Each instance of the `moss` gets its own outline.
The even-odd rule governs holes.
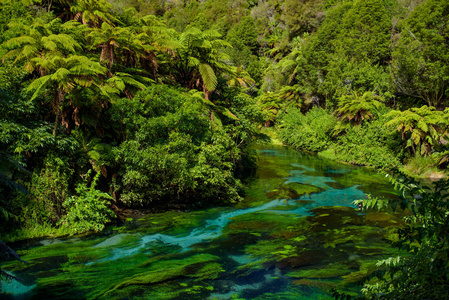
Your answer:
[[[289,183],[285,184],[274,189],[267,193],[266,197],[271,200],[278,199],[297,199],[303,195],[308,195],[314,193],[320,192],[323,190],[318,187],[311,185],[298,183],[294,182]]]
[[[211,279],[215,279],[219,277],[220,273],[225,272],[225,271],[219,263],[208,263],[193,273],[193,275],[189,275],[189,277],[195,277],[202,280]]]
[[[171,235],[178,235],[187,234],[195,228],[200,227],[208,216],[217,214],[219,210],[217,209],[210,209],[212,210],[195,211],[191,212],[173,211],[167,211],[169,212],[151,214],[146,216],[143,221],[137,221],[142,224],[142,228],[138,228],[136,232],[147,234],[162,233],[160,232]]]
[[[370,212],[366,213],[365,220],[365,224],[373,226],[386,227],[399,227],[405,225],[404,220],[397,214],[390,213],[386,212],[380,212],[376,211],[374,212]]]
[[[306,278],[310,279],[314,278],[319,279],[340,277],[347,274],[351,273],[350,268],[354,267],[350,264],[340,262],[332,263],[327,265],[319,267],[315,267],[312,269],[302,269],[290,272],[286,276],[293,278]]]
[[[399,237],[398,230],[397,228],[387,228],[385,232],[384,237],[385,239],[391,242],[397,242],[399,241]]]
[[[62,263],[68,261],[71,256],[77,256],[82,261],[90,261],[95,260],[107,254],[109,250],[106,249],[94,248],[95,244],[97,244],[99,240],[98,239],[84,240],[75,239],[61,240],[53,240],[52,243],[45,245],[17,251],[21,258],[30,263],[24,264],[17,261],[12,261],[4,265],[14,271],[30,272],[34,272],[38,270],[48,270],[53,268],[58,269]],[[100,241],[106,239],[106,238],[100,238]]]
[[[329,253],[321,249],[314,249],[304,248],[299,251],[288,257],[282,258],[279,263],[275,264],[281,269],[286,270],[291,270],[295,268],[298,268],[310,266],[319,266],[325,264],[329,257]]]
[[[245,253],[257,257],[263,258],[267,260],[274,258],[281,252],[286,250],[285,245],[281,241],[277,240],[262,240],[255,245],[251,245],[246,248]],[[291,255],[295,254],[297,253],[291,253],[293,254]],[[287,245],[290,246],[291,248],[291,245]]]
[[[334,282],[321,280],[301,279],[299,280],[294,280],[293,283],[297,285],[304,285],[310,287],[315,287],[320,289],[329,291],[337,287],[337,284]]]
[[[378,269],[376,266],[377,260],[364,260],[360,261],[360,269],[347,275],[343,276],[342,275],[343,280],[343,284],[356,283],[362,282],[365,278],[372,274],[372,273]]]
[[[309,219],[313,224],[312,230],[315,232],[328,231],[328,230],[337,229],[347,225],[359,225],[363,224],[363,216],[358,214],[358,212],[354,208],[348,207],[320,207],[310,210],[317,215],[309,218]]]
[[[258,212],[260,213],[247,214],[236,217],[234,217],[232,222],[226,226],[223,232],[224,235],[241,232],[250,233],[263,234],[278,238],[284,235],[288,235],[288,238],[302,235],[309,225],[306,218],[298,218],[285,213],[280,215],[267,212]]]
[[[336,229],[332,229],[323,233],[324,235],[323,241],[324,243],[324,248],[329,248],[327,247],[335,248],[337,245],[349,243],[356,244],[361,243],[366,240],[369,235],[374,232],[373,228],[365,226],[349,226],[344,228]]]
[[[269,191],[278,187],[283,184],[287,180],[284,178],[278,178],[268,178],[267,179],[254,181],[244,190],[245,194],[245,198],[239,203],[235,206],[240,209],[250,207],[255,207],[263,204],[270,201],[270,200],[266,195]]]
[[[114,295],[108,294],[105,296],[99,298],[101,299],[151,299],[164,300],[177,299],[181,298],[181,293],[184,291],[185,287],[180,287],[178,283],[174,282],[163,282],[165,283],[156,284],[150,288],[146,286],[131,286],[115,291]]]
[[[356,168],[342,176],[338,176],[333,178],[335,180],[341,185],[345,187],[350,187],[356,185],[358,185],[361,190],[367,194],[372,194],[378,196],[384,196],[388,198],[394,197],[396,193],[388,179],[384,176],[376,172],[377,171],[366,168]]]
[[[319,300],[327,300],[332,298],[332,294],[330,292],[324,291],[312,286],[300,285],[290,285],[283,291],[276,293],[268,292],[261,295],[253,299],[256,300],[276,300],[280,299],[285,300],[310,299]]]
[[[199,254],[179,260],[167,260],[155,262],[156,263],[150,265],[148,271],[135,275],[114,286],[110,292],[111,294],[114,290],[123,288],[132,285],[146,285],[161,282],[178,277],[186,276],[189,277],[195,277],[203,279],[212,279],[217,277],[219,273],[224,272],[220,265],[216,263],[209,267],[205,267],[205,264],[213,262],[219,259],[218,257],[207,254]]]

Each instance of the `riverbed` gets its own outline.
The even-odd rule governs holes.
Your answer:
[[[218,207],[195,211],[174,211],[148,215],[142,218],[130,220],[123,226],[109,228],[98,234],[60,239],[46,239],[24,243],[17,251],[29,264],[14,262],[3,264],[4,268],[23,280],[23,282],[2,282],[0,298],[8,299],[330,299],[334,289],[352,295],[359,294],[360,283],[377,269],[376,261],[398,253],[389,244],[397,239],[396,229],[403,224],[401,215],[377,211],[362,212],[352,202],[369,196],[396,197],[394,190],[385,177],[374,170],[340,164],[280,146],[256,146],[259,159],[259,167],[252,181],[247,184],[243,201],[232,206]]]

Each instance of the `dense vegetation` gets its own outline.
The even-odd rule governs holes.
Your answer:
[[[102,230],[120,208],[178,209],[239,201],[244,173],[255,165],[247,146],[258,137],[262,127],[275,126],[282,141],[295,147],[348,163],[385,168],[397,167],[409,174],[431,176],[446,170],[449,159],[447,136],[449,129],[449,2],[441,0],[305,0],[229,1],[75,0],[0,0],[0,125],[0,211],[1,233],[11,239]],[[417,244],[430,245],[441,237],[433,237]],[[447,208],[439,224],[447,228]],[[428,211],[422,211],[420,216],[425,219]],[[394,282],[383,289],[391,291]],[[447,264],[447,257],[438,257]]]
[[[189,24],[178,31],[171,28],[159,13],[152,14],[137,3],[110,3],[106,1],[21,1],[2,1],[1,68],[1,146],[2,164],[0,216],[4,233],[17,229],[22,237],[49,234],[57,228],[60,234],[99,230],[113,217],[111,209],[126,207],[161,209],[228,203],[239,200],[243,170],[254,166],[252,155],[245,147],[257,136],[257,124],[262,122],[262,113],[257,108],[255,100],[244,93],[246,87],[254,82],[245,70],[231,63],[232,47],[222,34],[201,24]]]

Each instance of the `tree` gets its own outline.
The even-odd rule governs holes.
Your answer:
[[[165,24],[158,20],[155,16],[148,15],[139,19],[139,26],[134,29],[136,36],[134,45],[131,49],[138,58],[136,62],[138,61],[141,68],[142,68],[148,72],[152,72],[155,80],[157,81],[157,73],[159,65],[158,54],[164,53],[172,57],[175,55],[175,50],[181,47],[181,45],[176,38],[177,33],[172,29],[168,29]]]
[[[104,0],[77,0],[75,5],[72,5],[70,9],[73,15],[73,19],[89,26],[90,27],[100,28],[104,22],[112,25],[116,19],[110,12],[113,6],[108,2]]]
[[[35,90],[31,100],[46,92],[46,88],[50,88],[53,93],[53,108],[56,115],[53,133],[55,137],[62,106],[67,95],[74,97],[69,94],[78,86],[83,87],[88,87],[95,86],[99,88],[101,82],[99,76],[106,74],[106,69],[97,62],[95,62],[84,56],[72,55],[66,58],[61,56],[55,55],[48,59],[38,58],[32,59],[32,63],[43,71],[45,75],[36,79],[28,86],[27,91]]]
[[[251,77],[248,72],[243,69],[242,67],[238,66],[233,70],[233,71],[228,81],[228,85],[233,87],[237,87],[246,88],[254,84],[255,82]]]
[[[286,0],[282,5],[283,13],[282,17],[288,29],[290,38],[295,37],[305,32],[311,32],[316,31],[324,17],[324,5],[326,1],[322,0],[303,0],[299,1],[295,0]]]
[[[240,42],[251,51],[252,54],[257,54],[258,50],[259,50],[260,46],[257,40],[257,34],[253,17],[248,16],[242,19],[237,25],[232,27],[227,33],[226,40],[230,42],[233,46],[237,41]]]
[[[404,111],[400,111],[394,110],[388,113],[387,117],[392,117],[393,119],[385,124],[385,126],[392,126],[397,128],[397,130],[401,132],[402,139],[406,141],[406,148],[411,147],[413,155],[417,152],[421,155],[430,155],[432,148],[440,143],[440,139],[447,134],[449,126],[449,111],[447,108],[444,112],[438,111],[433,107],[423,106],[420,108],[414,108]]]
[[[297,68],[302,71],[297,73],[296,78],[297,82],[301,84],[309,95],[323,98],[327,101],[332,101],[345,92],[344,86],[347,79],[349,83],[365,81],[363,87],[356,86],[351,88],[381,92],[375,85],[380,82],[384,85],[382,76],[375,79],[376,84],[371,80],[364,80],[365,73],[358,70],[359,64],[371,74],[375,74],[378,68],[375,66],[385,66],[390,58],[390,43],[391,15],[381,0],[358,0],[354,1],[343,1],[328,9],[326,17],[316,32],[305,40],[296,59]],[[331,106],[335,104],[330,102]]]
[[[449,95],[449,48],[447,41],[449,38],[449,3],[446,1],[434,0],[429,0],[418,6],[402,26],[400,37],[393,53],[392,69],[396,90],[401,94],[414,97],[419,98],[427,102],[428,106],[433,106],[437,107],[442,104],[444,98]]]
[[[359,126],[363,121],[368,120],[374,117],[373,112],[379,109],[382,105],[383,100],[380,96],[376,95],[372,92],[364,92],[361,96],[357,91],[352,91],[350,95],[344,95],[339,98],[338,107],[336,111],[338,116],[340,120],[353,123]]]
[[[130,74],[122,72],[115,72],[115,74],[104,82],[104,84],[101,89],[105,94],[113,94],[120,95],[121,92],[124,92],[126,96],[130,99],[132,99],[134,95],[134,91],[139,90],[145,90],[146,86],[144,82],[149,84],[155,82],[149,78],[143,76],[135,75]]]
[[[80,45],[71,35],[64,33],[58,33],[58,31],[63,31],[66,27],[61,24],[61,20],[57,18],[46,24],[39,20],[35,22],[30,26],[19,23],[13,23],[9,26],[18,26],[19,28],[20,36],[12,38],[5,42],[2,46],[9,50],[2,58],[3,62],[9,59],[14,59],[15,62],[19,62],[25,61],[25,67],[30,72],[37,71],[42,75],[44,70],[34,65],[33,58],[42,58],[49,57],[53,55],[63,55],[76,53],[76,51],[81,49]]]
[[[111,71],[113,66],[115,57],[115,53],[117,48],[126,46],[131,33],[127,28],[115,27],[105,22],[101,23],[101,28],[94,28],[91,32],[87,37],[89,44],[93,47],[97,47],[101,48],[100,61],[105,63]]]
[[[181,47],[175,50],[176,56],[173,63],[176,71],[173,75],[175,76],[177,82],[181,83],[184,87],[193,88],[200,88],[206,93],[206,98],[210,99],[210,93],[215,90],[218,82],[217,75],[221,72],[231,72],[231,68],[223,62],[227,57],[219,48],[231,46],[225,41],[220,39],[221,35],[215,30],[202,31],[194,27],[190,27],[178,37]]]

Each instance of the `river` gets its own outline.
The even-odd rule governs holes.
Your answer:
[[[333,289],[355,296],[360,290],[358,283],[376,270],[376,261],[398,253],[388,245],[397,238],[395,228],[403,223],[400,215],[382,212],[361,212],[352,204],[354,200],[366,198],[369,194],[374,196],[395,197],[394,190],[385,177],[370,169],[339,164],[279,146],[257,146],[259,165],[255,178],[247,186],[245,199],[236,205],[188,212],[169,212],[149,215],[140,219],[129,220],[124,226],[109,228],[98,234],[60,239],[47,239],[25,243],[17,251],[29,264],[10,262],[3,265],[5,269],[22,278],[24,282],[2,282],[0,298],[5,299],[330,299]]]

